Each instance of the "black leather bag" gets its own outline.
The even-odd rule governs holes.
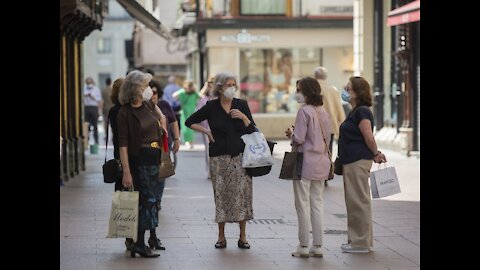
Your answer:
[[[113,183],[122,181],[123,173],[123,171],[120,160],[114,159],[112,159],[105,162],[102,167],[104,180],[105,183]]]
[[[105,160],[103,165],[102,168],[104,180],[105,183],[110,183],[121,182],[123,177],[123,170],[121,165],[121,161],[116,159],[112,159],[107,161],[107,155],[108,133],[108,127],[106,133],[105,156]],[[109,124],[109,119],[107,117],[107,128]]]
[[[334,173],[338,175],[343,175],[343,165],[340,161],[338,156],[337,156],[334,163]]]
[[[266,166],[251,168],[245,168],[247,173],[250,177],[256,177],[266,175],[271,171],[272,165],[268,165],[270,166]],[[271,153],[272,155],[273,153],[273,149],[276,143],[277,142],[267,140],[267,143],[270,149]]]
[[[279,177],[280,179],[291,180],[301,180],[303,161],[303,152],[298,152],[295,150],[291,151],[293,152],[285,152],[284,158],[282,164],[280,173]]]

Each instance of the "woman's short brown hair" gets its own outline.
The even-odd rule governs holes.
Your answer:
[[[356,106],[360,106],[364,105],[370,107],[373,105],[371,90],[371,88],[369,84],[363,77],[357,76],[353,76],[349,78],[349,80],[351,84],[351,91],[355,92],[356,96]]]
[[[297,81],[297,86],[300,86],[301,90],[301,92],[306,98],[306,104],[312,105],[315,106],[319,106],[323,105],[323,97],[321,94],[321,89],[320,85],[316,79],[310,77],[306,77]]]
[[[121,78],[116,79],[113,84],[112,87],[110,98],[113,104],[119,104],[119,96],[120,88],[123,83],[125,79],[121,77]]]

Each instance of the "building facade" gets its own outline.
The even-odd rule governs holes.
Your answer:
[[[140,23],[136,23],[133,35],[133,45],[134,51],[133,55],[134,61],[131,69],[149,70],[153,72],[156,79],[165,85],[169,75],[174,75],[179,78],[179,82],[186,77],[187,69],[187,46],[185,37],[173,37],[168,40],[154,32],[153,30],[145,26]],[[144,0],[138,2],[142,4],[154,17],[158,19],[169,29],[174,29],[177,21],[181,13],[179,13],[179,1],[161,0]]]
[[[113,82],[117,78],[125,76],[128,70],[129,65],[127,55],[127,44],[131,42],[133,30],[134,21],[128,13],[114,0],[109,0],[109,13],[104,19],[101,31],[94,31],[85,39],[83,49],[83,73],[85,77],[89,76],[93,78],[100,89],[104,89],[106,78],[111,78]]]
[[[182,31],[191,45],[188,56],[189,66],[187,72],[201,86],[207,77],[221,71],[229,71],[237,76],[240,87],[238,97],[247,100],[257,125],[267,138],[283,138],[285,128],[289,127],[294,121],[298,106],[294,98],[297,80],[306,76],[313,76],[314,68],[321,65],[329,70],[328,81],[340,89],[345,85],[348,79],[353,73],[353,1],[324,1],[264,0],[260,1],[238,0],[224,1],[205,0],[201,1],[185,1],[190,8],[183,6],[183,11],[187,13],[193,11],[197,13],[196,21],[183,27]]]
[[[383,1],[379,0],[354,0],[354,73],[364,77],[370,82],[375,100],[373,109],[375,118],[376,139],[379,146],[394,149],[408,155],[416,153],[420,150],[420,1],[402,0]]]
[[[84,40],[93,30],[101,28],[104,18],[108,13],[108,2],[105,0],[60,0],[60,33],[59,38],[60,46],[60,90],[60,106],[59,110],[60,122],[60,179],[66,181],[77,174],[82,170],[85,170],[85,166],[83,124],[83,106],[82,81],[83,77],[82,68],[82,49]]]

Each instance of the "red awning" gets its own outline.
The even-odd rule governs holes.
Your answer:
[[[413,22],[420,21],[420,0],[416,0],[403,6],[393,10],[388,13],[387,24],[389,26],[394,26],[396,25],[409,23]]]

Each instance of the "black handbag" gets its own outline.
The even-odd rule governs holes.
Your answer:
[[[105,162],[102,167],[104,180],[105,183],[113,183],[122,181],[123,173],[123,171],[120,160],[114,159],[110,159],[112,160],[105,161]]]
[[[116,159],[115,158],[107,161],[107,156],[108,134],[108,117],[107,119],[106,141],[105,152],[105,159],[104,163],[102,167],[104,182],[106,183],[110,183],[121,182],[123,177],[123,170],[121,165],[121,161]]]
[[[272,165],[268,165],[270,166],[266,166],[251,168],[245,168],[247,173],[250,177],[256,177],[266,175],[271,171]],[[270,149],[271,153],[272,155],[273,153],[273,149],[276,143],[277,142],[267,140],[267,143]]]
[[[334,163],[334,173],[338,175],[343,175],[343,165],[340,161],[338,156],[337,156]]]
[[[297,152],[297,151],[296,147],[294,147],[291,152],[285,152],[284,159],[283,159],[280,173],[279,177],[280,179],[293,180],[301,180],[303,161],[303,152]]]

